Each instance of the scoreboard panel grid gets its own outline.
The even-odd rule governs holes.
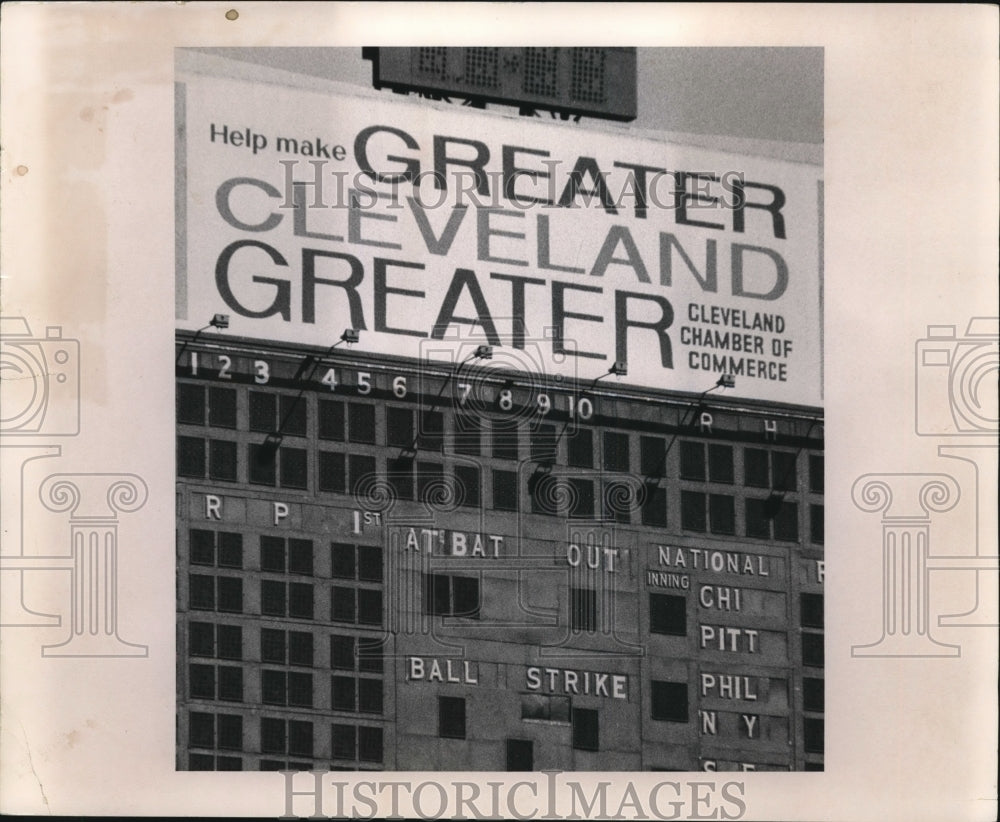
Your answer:
[[[178,437],[178,768],[185,769],[501,770],[511,768],[578,770],[821,770],[823,761],[822,422],[815,409],[770,406],[489,373],[474,374],[464,397],[447,369],[351,351],[333,352],[305,385],[300,362],[314,351],[239,339],[194,342],[179,333],[177,371]]]

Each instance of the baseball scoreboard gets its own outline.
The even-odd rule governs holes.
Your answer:
[[[177,304],[178,768],[205,770],[821,770],[823,761],[823,475],[820,174],[815,166],[733,155],[639,137],[622,125],[599,131],[496,114],[191,75],[178,84]],[[217,313],[229,317],[226,331],[207,328]]]

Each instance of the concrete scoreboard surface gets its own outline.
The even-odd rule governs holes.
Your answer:
[[[242,717],[243,747],[212,761],[254,770],[319,761],[348,769],[495,770],[510,765],[507,743],[530,751],[530,767],[572,770],[797,770],[822,768],[823,508],[822,418],[810,411],[716,395],[696,400],[669,392],[567,380],[541,387],[531,374],[512,376],[485,369],[463,404],[451,366],[339,347],[319,358],[337,377],[331,384],[301,379],[300,364],[315,361],[315,347],[179,331],[176,371],[179,402],[178,564],[178,701],[183,717],[219,712]],[[195,683],[207,660],[192,653],[189,632],[207,623],[242,625],[241,699],[220,702]],[[309,755],[281,757],[265,749],[262,722],[281,717],[311,728]],[[264,657],[265,636],[276,631],[311,636],[307,666]],[[210,576],[240,581],[239,612],[213,614],[198,591]],[[243,548],[239,566],[209,568],[195,553],[206,538],[220,544],[234,534]],[[210,754],[181,721],[178,767],[206,767]],[[379,647],[377,671],[338,659],[335,642]],[[378,755],[347,756],[344,734],[378,733]],[[276,701],[271,683],[286,676],[309,684],[296,703]],[[753,509],[773,498],[788,515],[783,529],[754,519]],[[268,551],[291,549],[308,543],[308,567],[275,564]],[[472,611],[437,605],[439,582],[454,605],[459,584],[474,592]],[[268,438],[276,443],[275,474],[256,474],[256,454]],[[263,407],[282,411],[289,426],[277,434],[258,418]],[[545,498],[531,482],[541,467],[559,489]],[[182,457],[180,452],[207,439],[207,464]],[[587,418],[570,415],[567,398],[589,399]],[[443,728],[449,705],[461,714],[461,733]],[[500,475],[510,477],[514,496],[501,504]],[[232,452],[232,463],[213,466],[212,448]],[[377,558],[377,572],[360,572],[361,554]],[[704,518],[706,499],[731,516]],[[286,476],[282,467],[294,455],[303,472]],[[549,397],[552,409],[543,414],[537,396]],[[355,430],[355,410],[371,424]],[[282,590],[278,613],[272,601],[276,584]],[[462,433],[470,418],[476,420],[475,434]],[[763,458],[766,477],[754,474]]]

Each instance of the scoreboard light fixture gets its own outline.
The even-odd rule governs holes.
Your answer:
[[[725,373],[719,376],[719,378],[716,384],[717,387],[727,388],[731,389],[735,387],[735,376],[731,374]]]
[[[493,346],[483,344],[477,346],[473,353],[457,364],[456,369],[456,373],[460,370],[462,366],[474,360],[491,360],[493,357]]]
[[[207,325],[196,330],[191,339],[183,344],[180,349],[175,360],[175,365],[179,363],[181,357],[188,346],[196,341],[201,334],[203,332],[209,328],[216,328],[222,330],[227,329],[229,325],[230,315],[219,313],[215,313]]]
[[[722,373],[719,377],[714,385],[702,392],[698,399],[692,406],[697,407],[708,393],[719,388],[735,388],[735,375],[728,373]]]
[[[204,331],[210,328],[215,328],[222,330],[229,328],[230,314],[215,313],[207,325],[198,329],[191,341],[192,342]]]
[[[590,384],[587,390],[593,387],[600,380],[612,374],[620,378],[628,375],[628,366],[626,361],[622,360],[614,362],[607,372],[596,377]]]
[[[341,344],[346,344],[351,345],[359,342],[359,330],[351,328],[347,328],[342,333],[339,340],[335,342],[327,349],[326,354],[328,354]],[[312,371],[309,376],[311,377],[322,358],[319,358],[314,362]]]

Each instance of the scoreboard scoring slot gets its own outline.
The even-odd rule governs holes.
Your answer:
[[[302,370],[290,362],[247,357],[223,353],[192,350],[177,367],[178,376],[315,391],[420,402],[432,395],[413,390],[413,383],[425,381],[426,377],[403,374],[332,366],[316,369],[314,378],[308,382],[295,375]],[[554,415],[570,419],[589,420],[594,417],[596,399],[573,392],[531,392],[512,385],[501,376],[490,376],[487,381],[478,374],[475,382],[454,381],[450,398],[459,408],[474,404],[480,409],[507,415],[536,413],[540,416]],[[449,381],[448,375],[435,375],[445,384]]]

